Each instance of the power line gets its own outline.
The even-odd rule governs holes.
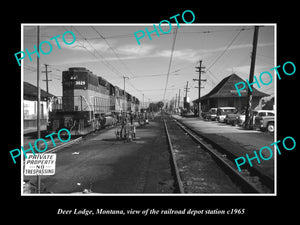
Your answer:
[[[147,89],[143,91],[157,91],[164,90],[166,89],[162,88],[160,89]],[[167,90],[178,90],[178,88],[168,88]]]
[[[247,28],[231,29],[217,30],[213,30],[195,31],[180,31],[177,33],[182,34],[186,33],[189,34],[211,34],[219,32],[223,32],[238,31],[242,29],[243,30],[252,30],[253,28],[252,26],[251,28]],[[134,34],[130,33],[132,34],[121,34],[117,35],[107,36],[106,39],[123,38],[130,38],[135,37]],[[169,34],[160,34],[160,36],[163,35],[169,35],[172,33],[167,33]],[[93,37],[89,39],[95,39]]]
[[[111,64],[108,62],[107,61],[103,55],[101,55],[85,37],[85,36],[80,33],[75,27],[72,27],[94,50],[94,54],[93,52],[91,53],[86,47],[82,46],[85,49],[89,52],[95,57],[97,58],[95,54],[96,53],[101,57],[102,61],[102,63],[116,75],[120,76],[119,77],[123,78],[124,75]],[[136,90],[141,93],[142,93],[142,91],[135,88],[133,84],[129,81],[128,80],[129,85]],[[120,60],[121,60],[117,55],[117,54],[109,44],[110,43],[106,42],[111,49],[118,58]],[[97,33],[99,36],[105,40],[104,36],[101,35],[97,30],[92,27]],[[126,68],[126,65],[125,66]]]
[[[106,39],[95,27],[91,26],[92,29],[102,38],[114,54],[123,65],[132,76],[134,76],[132,72],[131,72],[127,66],[119,56],[112,46],[110,44]]]
[[[215,66],[215,64],[225,53],[231,46],[236,39],[239,35],[241,32],[241,31],[245,30],[243,29],[245,28],[239,30],[239,31],[232,40],[229,44],[224,50],[215,60],[207,69],[208,71],[214,64]]]
[[[48,82],[53,80],[49,80],[48,77],[48,73],[52,72],[53,71],[48,71],[48,67],[49,65],[48,64],[44,64],[45,66],[45,71],[42,71],[43,74],[44,72],[46,76],[46,80],[42,80],[46,82],[46,91],[48,95],[49,93],[49,87]],[[47,104],[48,106],[48,101]]]
[[[149,74],[151,75],[147,75],[135,76],[130,79],[135,79],[149,77],[165,76],[168,74]],[[173,76],[178,76],[178,74],[174,74]]]
[[[174,32],[173,41],[172,46],[170,59],[168,69],[166,83],[163,97],[163,101],[165,100],[165,96],[168,84],[169,75],[172,61],[174,51],[176,39],[177,33],[177,29],[179,28],[175,27]]]
[[[206,69],[212,76],[218,84],[219,80],[216,76],[216,75],[212,73],[209,69]],[[209,75],[208,77],[210,77]]]
[[[116,75],[122,78],[123,76],[121,72],[119,71],[112,65],[108,62],[107,61],[104,56],[100,54],[88,40],[89,39],[86,39],[84,35],[83,35],[74,27],[72,27],[86,42],[90,45],[93,50],[94,48],[94,52],[92,52],[85,47],[86,46],[80,46],[83,47],[85,49],[96,58],[98,58],[95,53],[96,53],[101,57],[102,63]]]
[[[199,70],[195,72],[199,72],[199,78],[197,79],[193,79],[193,81],[198,81],[198,100],[199,98],[198,107],[198,116],[201,120],[202,119],[201,112],[201,104],[200,100],[201,94],[201,83],[202,81],[206,81],[206,79],[201,79],[201,73],[205,73],[205,71],[202,71],[202,67],[203,69],[206,68],[202,66],[202,60],[200,60],[199,63],[200,64],[199,67],[194,67],[198,69]]]
[[[134,77],[133,73],[130,70],[127,66],[119,56],[115,50],[106,39],[95,27],[91,26],[92,29],[103,39],[114,54],[123,65],[130,74]],[[143,92],[135,87],[131,82],[129,79],[128,83],[131,87],[142,94],[143,94]]]

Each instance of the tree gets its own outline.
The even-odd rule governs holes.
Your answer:
[[[149,110],[155,112],[157,112],[158,111],[158,107],[157,107],[156,103],[150,103],[149,106]]]
[[[157,104],[157,107],[161,109],[164,105],[165,104],[161,101],[160,100]]]
[[[161,101],[160,101],[156,103],[150,103],[149,106],[149,110],[154,112],[158,112],[164,105],[165,104]]]

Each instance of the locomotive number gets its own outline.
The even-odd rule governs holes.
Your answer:
[[[75,85],[85,85],[85,81],[76,81]]]

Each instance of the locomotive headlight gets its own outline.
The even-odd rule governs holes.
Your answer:
[[[77,76],[73,75],[71,77],[70,75],[70,80],[77,80]]]

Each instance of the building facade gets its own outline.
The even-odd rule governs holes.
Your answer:
[[[36,128],[37,124],[37,87],[27,82],[23,82],[24,87],[23,104],[23,129],[25,130],[31,128]],[[40,121],[41,125],[45,128],[47,124],[48,114],[48,106],[47,102],[53,95],[48,93],[41,89],[40,91],[41,95],[40,102]]]
[[[247,99],[248,87],[240,91],[241,96],[239,96],[235,87],[235,84],[239,82],[246,82],[236,74],[231,74],[230,76],[226,77],[218,84],[206,95],[200,98],[201,108],[202,112],[207,112],[210,108],[225,107],[236,107],[240,111],[246,109],[247,103]],[[268,94],[258,91],[256,88],[252,87],[253,91],[252,92],[252,110],[259,104],[261,98],[268,96]],[[199,99],[193,101],[196,110],[199,103]]]

